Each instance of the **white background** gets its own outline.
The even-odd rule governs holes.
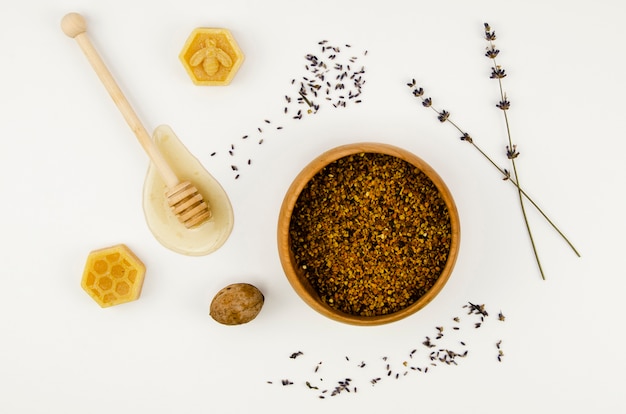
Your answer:
[[[3,0],[0,9],[0,187],[2,195],[0,206],[0,411],[7,413],[120,413],[383,412],[491,413],[624,412],[624,347],[624,152],[624,3],[619,1],[430,1],[160,1]],[[277,215],[286,189],[303,166],[327,148],[358,141],[386,142],[410,150],[430,163],[448,184],[457,203],[462,224],[462,242],[457,264],[449,283],[429,306],[406,320],[378,327],[355,327],[328,320],[308,308],[291,289],[282,271],[276,249]],[[187,257],[167,250],[154,239],[144,220],[140,197],[148,160],[74,41],[60,32],[60,19],[71,10],[86,16],[91,37],[149,130],[167,123],[226,190],[234,205],[236,225],[222,249],[205,257]],[[422,108],[405,84],[414,76],[427,94],[504,167],[505,135],[496,82],[489,79],[490,62],[484,55],[483,23],[487,20],[498,33],[499,62],[508,72],[503,84],[513,105],[509,113],[513,138],[518,145],[520,182],[583,254],[579,259],[532,208],[529,215],[547,280],[540,280],[513,188],[447,124],[440,124],[432,112]],[[320,52],[317,43],[324,38],[337,45],[350,44],[366,69],[362,103],[341,109],[325,106],[316,114],[297,121],[283,115],[284,95],[296,93],[289,81],[306,74],[304,54]],[[79,287],[88,252],[119,243],[126,243],[148,266],[140,300],[103,310]],[[230,28],[247,58],[228,87],[193,86],[177,57],[187,37],[196,26]],[[261,288],[267,301],[257,320],[234,328],[218,325],[208,315],[209,301],[220,288],[232,282],[249,282]],[[456,366],[432,366],[427,374],[407,369],[412,364],[428,365],[428,350],[420,342],[436,335],[436,326],[443,326],[448,346],[458,349],[463,340],[470,354]],[[283,131],[267,134],[263,145],[243,144],[240,137],[263,125],[265,118],[284,125]],[[254,163],[235,181],[227,151],[232,143]],[[469,301],[485,304],[490,315],[479,330],[462,306]],[[329,389],[348,376],[359,391],[318,399],[322,389]],[[497,362],[496,341],[502,340],[503,362]],[[452,331],[454,316],[461,317],[460,331]],[[507,317],[504,323],[496,319],[499,310]],[[282,378],[295,384],[282,387]]]

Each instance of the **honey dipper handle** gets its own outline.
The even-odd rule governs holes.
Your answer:
[[[156,147],[130,104],[117,84],[115,80],[91,42],[86,32],[87,28],[85,20],[82,15],[75,13],[69,13],[63,17],[61,24],[62,30],[66,35],[75,39],[79,45],[98,76],[124,117],[126,121],[138,139],[140,143],[161,175],[168,188],[174,188],[179,182],[177,177]]]

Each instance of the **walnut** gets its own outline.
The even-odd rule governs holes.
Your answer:
[[[254,286],[246,283],[237,283],[226,286],[217,293],[210,304],[210,316],[216,321],[222,324],[229,325],[236,325],[248,323],[258,315],[264,303],[264,297],[260,290]]]

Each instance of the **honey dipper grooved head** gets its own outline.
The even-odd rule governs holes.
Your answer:
[[[202,195],[198,192],[197,188],[187,181],[180,183],[168,191],[166,195],[168,202],[174,213],[178,218],[187,228],[191,228],[202,223],[211,217],[211,212],[208,203],[203,199]]]

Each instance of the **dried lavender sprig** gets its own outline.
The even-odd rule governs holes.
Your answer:
[[[509,171],[500,167],[495,161],[479,147],[471,136],[450,119],[449,113],[445,121],[449,123],[462,134],[461,140],[469,143],[495,168],[502,174],[505,180],[509,181],[519,189],[524,197],[529,201],[544,218],[563,239],[570,247],[579,258],[580,254],[570,241],[556,225],[544,212],[539,206],[511,176]],[[412,90],[413,96],[420,98],[424,107],[430,108],[440,116],[440,112],[432,106],[432,99],[429,97],[424,99],[424,90],[420,87],[416,87],[416,82],[414,78],[412,81],[407,84]]]
[[[496,48],[494,42],[496,38],[495,32],[491,30],[491,28],[488,23],[484,23],[485,39],[489,42],[489,46],[487,50],[486,56],[492,60],[493,64],[491,78],[498,80],[500,96],[500,100],[496,107],[500,108],[504,116],[508,140],[507,155],[511,163],[515,180],[518,184],[517,188],[519,201],[522,214],[533,251],[541,277],[545,280],[545,276],[538,253],[531,229],[526,212],[523,196],[519,186],[520,181],[518,171],[515,160],[519,154],[513,144],[508,116],[507,114],[510,104],[504,92],[502,80],[506,75],[505,71],[497,64],[496,59],[499,52]]]

